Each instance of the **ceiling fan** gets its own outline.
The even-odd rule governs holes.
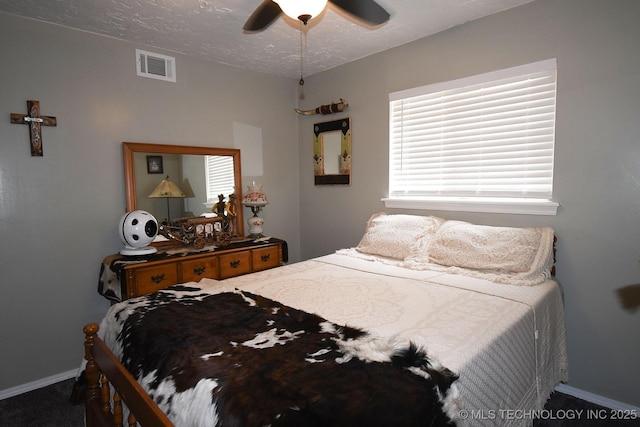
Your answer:
[[[306,25],[308,21],[322,12],[326,6],[327,0],[264,0],[260,6],[256,9],[248,19],[242,29],[249,32],[255,32],[260,31],[266,28],[270,25],[279,17],[282,12],[294,19],[298,19]],[[390,16],[388,12],[373,0],[328,0],[334,5],[348,13],[372,25],[379,25],[387,21]]]

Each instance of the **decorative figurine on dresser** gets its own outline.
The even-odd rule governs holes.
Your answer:
[[[165,169],[170,162],[169,156],[182,155],[201,155],[205,164],[208,156],[229,157],[232,166],[229,179],[236,188],[240,188],[240,150],[205,147],[175,146],[124,142],[123,147],[125,170],[125,187],[127,199],[127,213],[121,218],[118,231],[125,247],[120,253],[106,256],[101,265],[98,292],[113,303],[148,294],[179,283],[196,282],[204,278],[220,280],[280,266],[288,260],[287,245],[284,240],[268,237],[245,237],[240,199],[236,193],[230,193],[226,199],[224,194],[218,194],[216,203],[207,205],[207,211],[200,216],[172,218],[167,224],[159,225],[152,213],[137,209],[137,202],[141,196],[136,195],[136,183],[144,183],[147,168],[136,168],[135,154],[160,156],[165,155]],[[186,178],[178,176],[178,182],[183,182]],[[145,190],[140,189],[140,193],[146,196]]]

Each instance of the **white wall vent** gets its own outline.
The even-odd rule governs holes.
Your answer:
[[[159,54],[136,49],[137,76],[139,76],[169,81],[176,82],[175,62],[175,58]]]

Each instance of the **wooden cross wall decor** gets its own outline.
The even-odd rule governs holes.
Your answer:
[[[33,100],[28,100],[27,103],[28,114],[11,114],[11,124],[25,124],[29,125],[30,132],[31,152],[31,156],[43,156],[42,138],[41,131],[41,126],[57,126],[57,121],[56,117],[46,116],[40,116],[40,106],[39,101]]]

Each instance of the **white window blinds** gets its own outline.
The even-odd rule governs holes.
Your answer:
[[[556,89],[556,61],[554,59],[463,79],[420,87],[390,94],[390,142],[389,197],[484,197],[552,199]]]
[[[234,192],[234,165],[232,156],[205,156],[206,185],[207,201],[215,203],[218,201],[218,195],[223,194],[228,202],[228,195]]]

